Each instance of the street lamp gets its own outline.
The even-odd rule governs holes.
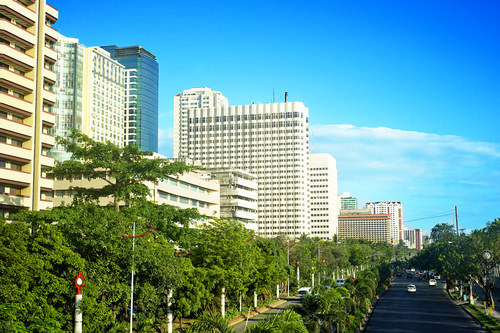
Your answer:
[[[490,251],[486,250],[482,253],[482,254],[485,264],[485,276],[486,282],[485,280],[486,290],[486,295],[485,293],[486,301],[486,306],[491,306],[491,291],[489,279],[489,263],[492,258],[492,255]]]

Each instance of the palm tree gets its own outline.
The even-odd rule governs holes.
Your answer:
[[[213,313],[206,310],[187,330],[188,333],[234,333],[234,329],[230,326],[220,313]]]
[[[271,315],[260,321],[255,325],[251,327],[244,332],[249,333],[279,333],[283,332],[298,333],[307,333],[308,331],[304,325],[303,325],[301,316],[292,310],[289,309],[278,315]]]

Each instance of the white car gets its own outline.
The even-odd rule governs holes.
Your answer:
[[[411,293],[416,293],[416,286],[412,284],[410,284],[409,286],[408,284],[407,291]]]
[[[311,294],[311,287],[303,287],[298,290],[298,297],[301,298],[305,295],[307,294]]]
[[[336,283],[337,287],[343,286],[344,282],[345,284],[345,280],[344,278],[340,278],[336,280]]]
[[[428,282],[430,287],[432,286],[436,286],[437,284],[437,283],[436,279],[430,279]]]

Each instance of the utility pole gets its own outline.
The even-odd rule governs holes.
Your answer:
[[[459,242],[459,230],[458,219],[457,206],[455,206],[455,217],[456,221],[457,237],[457,245]]]

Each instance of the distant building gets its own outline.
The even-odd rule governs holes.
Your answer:
[[[102,142],[109,141],[123,148],[124,110],[123,102],[124,96],[124,66],[111,58],[108,52],[98,47],[86,47],[80,44],[77,39],[60,36],[55,46],[58,54],[58,61],[55,69],[57,74],[56,93],[56,103],[53,109],[56,117],[55,135],[66,139],[69,135],[73,127],[97,141]],[[58,161],[68,160],[71,156],[62,146],[57,145],[49,153]]]
[[[365,239],[374,242],[386,242],[391,243],[391,234],[390,230],[391,218],[391,214],[366,214],[366,210],[362,210],[358,211],[354,210],[349,212],[350,214],[339,215],[338,219],[339,223],[339,240],[343,240],[348,238],[361,239]]]
[[[158,152],[158,108],[159,66],[154,55],[140,46],[119,47],[115,45],[109,46],[102,46],[102,48],[109,52],[111,57],[116,60],[125,67],[125,97],[124,104],[125,112],[124,127],[125,131],[124,136],[124,141],[125,145],[134,144],[138,146],[144,151]]]
[[[174,97],[174,157],[187,157],[199,161],[204,166],[210,168],[226,168],[241,169],[256,175],[258,180],[258,235],[268,237],[283,235],[298,237],[302,234],[310,234],[309,187],[309,142],[308,109],[300,102],[292,102],[228,106],[226,97],[208,88],[194,88],[183,91]]]
[[[340,209],[343,210],[353,210],[357,209],[357,197],[352,197],[350,193],[348,192],[343,192],[340,196]]]
[[[245,224],[246,228],[257,232],[258,208],[258,185],[256,176],[243,170],[233,169],[226,169],[221,168],[217,169],[208,169],[207,171],[210,175],[212,179],[218,180],[220,184],[220,217],[237,221]]]
[[[403,229],[404,231],[403,221],[403,217],[402,206],[401,202],[368,202],[365,207],[371,209],[373,214],[391,214],[391,233],[392,243],[396,246],[400,240],[404,240]]]
[[[405,228],[404,233],[404,240],[408,242],[408,247],[413,249],[422,250],[423,240],[422,230],[420,229],[412,229],[410,230]]]
[[[339,209],[337,197],[337,175],[336,160],[329,154],[309,154],[310,169],[309,178],[310,185],[311,221],[311,237],[317,237],[324,239],[332,240],[338,231],[338,219]]]
[[[54,166],[54,159],[47,154],[54,146],[53,128],[56,122],[53,107],[56,101],[54,90],[56,79],[54,67],[58,57],[54,47],[58,34],[51,26],[58,20],[58,11],[42,0],[1,1],[0,10],[0,179],[0,216],[8,219],[11,214],[21,210],[44,210],[52,207],[52,179],[48,179],[42,168]]]

